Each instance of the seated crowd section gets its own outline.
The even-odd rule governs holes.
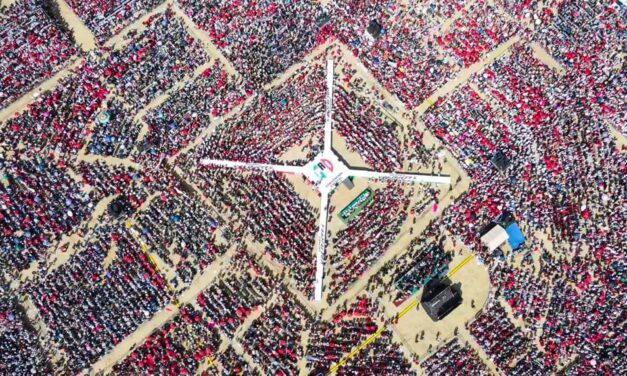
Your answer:
[[[136,349],[121,363],[114,365],[114,374],[124,375],[126,374],[149,375],[157,373],[164,374],[193,375],[199,367],[201,362],[217,353],[221,340],[217,331],[211,327],[207,321],[203,320],[202,313],[191,306],[187,305],[180,308],[179,313],[169,322],[151,334],[140,347]]]
[[[102,44],[129,24],[151,10],[164,2],[164,0],[108,0],[104,1],[92,0],[67,0],[67,3],[91,31],[99,44]]]
[[[108,352],[118,343],[167,304],[171,297],[163,277],[156,271],[154,266],[126,229],[101,227],[94,232],[90,241],[65,263],[49,273],[36,285],[27,288],[30,297],[38,309],[53,338],[67,353],[72,354],[67,365],[69,370],[80,371]],[[112,252],[116,257],[111,260]]]
[[[462,163],[474,180],[471,188],[444,213],[441,223],[490,265],[492,283],[500,290],[496,292],[531,329],[542,325],[542,332],[555,343],[541,345],[544,351],[540,361],[530,361],[534,350],[511,350],[528,354],[517,361],[511,371],[532,374],[540,369],[552,372],[558,362],[578,357],[573,364],[579,372],[606,371],[615,366],[616,345],[622,341],[616,334],[588,324],[603,317],[612,322],[617,309],[615,305],[605,303],[599,311],[559,315],[550,306],[565,304],[585,307],[586,295],[572,292],[571,283],[583,291],[593,286],[606,291],[594,297],[614,297],[615,285],[620,263],[618,253],[621,248],[621,215],[616,198],[625,191],[619,182],[626,166],[620,148],[610,136],[606,121],[613,120],[610,97],[616,94],[603,82],[603,74],[596,76],[588,71],[589,66],[564,65],[563,71],[549,68],[531,48],[518,44],[471,79],[471,84],[460,88],[428,109],[423,118],[425,123]],[[528,231],[546,234],[551,242],[551,250],[535,241],[528,249],[541,255],[540,282],[528,271],[509,270],[501,265],[504,261],[498,254],[491,254],[478,242],[477,229],[505,209],[516,212],[528,227]],[[497,151],[505,152],[510,165],[504,172],[497,172],[489,161]],[[603,71],[612,68],[614,63],[601,59],[596,69]],[[504,335],[497,339],[479,343],[486,349],[503,340]],[[606,35],[606,30],[596,35],[609,44],[614,38]],[[600,338],[599,329],[605,333],[605,341],[602,346],[595,339]],[[554,304],[545,292],[547,288],[553,291]],[[588,270],[596,270],[598,274],[594,279]],[[586,24],[585,16],[574,21]],[[592,47],[582,41],[582,50]],[[583,243],[593,251],[583,252]],[[612,124],[620,131],[621,122]],[[498,366],[508,370],[509,363]],[[602,14],[594,18],[602,21]],[[567,333],[578,333],[576,338]],[[604,27],[602,22],[594,27]]]
[[[87,148],[90,154],[105,156],[110,156],[123,159],[128,157],[135,145],[135,142],[141,130],[141,125],[132,119],[132,112],[119,100],[114,99],[108,101],[103,107],[101,112],[95,120],[93,131],[85,130],[91,134]]]
[[[130,43],[121,48],[111,50],[103,62],[101,77],[104,76],[104,82],[115,87],[115,94],[126,101],[133,111],[137,112],[185,77],[191,75],[196,68],[207,62],[208,56],[201,43],[190,35],[184,24],[183,20],[176,16],[174,11],[169,6],[164,12],[153,15],[142,22],[144,28],[135,34]]]
[[[368,374],[411,375],[416,375],[416,371],[412,369],[411,365],[404,353],[400,343],[394,340],[392,331],[389,329],[383,331],[367,348],[359,352],[356,356],[349,358],[345,365],[339,368],[336,372],[340,375],[352,375],[356,373]]]
[[[64,234],[75,230],[85,217],[91,214],[95,201],[87,193],[82,190],[80,184],[67,175],[67,167],[58,165],[42,156],[34,156],[30,159],[7,159],[0,154],[0,168],[3,172],[3,179],[0,189],[2,200],[0,208],[0,222],[2,229],[2,237],[0,237],[0,258],[3,264],[19,270],[27,269],[33,261],[43,258],[46,250]]]
[[[279,287],[275,300],[246,331],[243,336],[244,348],[255,362],[267,373],[285,376],[297,373],[298,369],[297,363],[304,353],[304,347],[302,343],[303,331],[311,321],[310,313],[297,301],[293,295],[283,288]]]
[[[168,157],[176,154],[196,139],[201,133],[206,128],[217,119],[227,114],[236,106],[242,103],[252,92],[244,89],[241,78],[236,78],[233,74],[229,74],[222,63],[216,60],[193,80],[187,82],[184,87],[177,91],[164,103],[146,114],[144,120],[149,128],[146,136],[141,143],[141,153],[135,157],[142,162],[147,157],[159,158]]]
[[[329,292],[327,299],[331,302],[335,301],[348,290],[357,279],[368,270],[368,268],[380,258],[396,240],[401,228],[407,217],[407,209],[409,205],[409,199],[412,195],[407,193],[399,183],[388,183],[385,188],[375,192],[374,198],[363,213],[345,228],[337,232],[332,240],[334,254],[329,255],[329,263],[331,267],[328,286]]]
[[[585,0],[517,1],[507,0],[337,1],[151,0],[65,1],[94,34],[98,47],[83,52],[49,1],[18,0],[0,9],[0,109],[12,109],[0,123],[0,374],[89,373],[123,343],[131,349],[111,362],[113,374],[297,374],[304,364],[312,374],[326,374],[343,360],[338,375],[489,374],[488,368],[513,375],[626,375],[624,326],[625,290],[626,177],[624,94],[625,7],[618,1]],[[377,182],[373,201],[350,222],[329,232],[323,304],[336,310],[330,313],[304,303],[313,297],[319,206],[301,191],[313,187],[306,179],[268,171],[230,170],[202,164],[205,158],[303,166],[321,151],[326,102],[325,59],[331,55],[325,44],[334,44],[347,66],[336,68],[333,129],[370,168],[385,171],[403,171],[408,162],[439,172],[434,166],[452,155],[468,178],[458,198],[450,196],[461,180],[444,189]],[[472,306],[478,313],[460,329],[463,334],[415,357],[396,330],[391,309],[417,295],[430,280],[442,277],[463,252],[473,255],[489,273],[489,299]],[[481,230],[505,211],[513,213],[527,240],[521,250],[492,252],[481,243]],[[434,208],[419,234],[412,233],[418,217]],[[377,332],[378,337],[348,359],[350,353]],[[411,110],[401,126],[398,105]],[[495,165],[496,155],[504,155],[508,166]],[[407,240],[402,250],[393,249],[400,237]],[[155,320],[146,337],[136,334]],[[366,79],[351,80],[353,67]],[[62,70],[64,76],[55,82],[46,81]],[[428,151],[424,143],[434,137],[437,142]],[[354,291],[361,278],[366,289]],[[392,248],[396,254],[380,265]],[[132,22],[132,30],[116,38]]]
[[[203,158],[247,162],[287,164],[287,163],[304,165],[317,154],[313,147],[322,137],[322,130],[324,123],[325,71],[321,61],[316,61],[302,67],[286,81],[268,91],[263,91],[253,97],[251,101],[237,117],[229,117],[213,133],[209,135],[195,152],[196,158]],[[281,157],[293,147],[301,147],[301,152],[295,160],[282,160]]]
[[[65,66],[68,61],[79,53],[79,49],[61,21],[53,17],[45,3],[35,0],[18,0],[7,6],[0,5],[0,110],[26,93],[42,81],[51,77]]]
[[[148,208],[136,217],[136,222],[132,228],[137,230],[139,240],[169,268],[173,268],[176,277],[169,281],[176,286],[186,286],[190,285],[194,277],[226,252],[227,246],[218,242],[214,234],[219,224],[214,215],[201,202],[175,185],[169,185],[166,192],[162,192],[150,202]]]
[[[237,257],[241,260],[235,268],[236,275],[223,274],[216,283],[197,296],[197,303],[220,331],[232,338],[236,331],[252,313],[269,301],[276,287],[276,277],[266,270],[244,250],[238,250]]]
[[[314,242],[317,229],[317,210],[309,201],[301,197],[295,190],[292,184],[281,174],[274,172],[240,172],[228,171],[212,166],[198,166],[198,159],[194,153],[181,158],[180,166],[192,183],[197,184],[201,191],[226,214],[228,220],[241,222],[252,239],[264,247],[264,254],[273,262],[287,268],[289,274],[299,290],[309,297],[313,294],[314,271]]]
[[[467,346],[463,346],[458,339],[454,339],[440,348],[433,354],[421,363],[421,368],[423,368],[428,375],[439,376],[443,376],[458,372],[462,373],[465,375],[480,376],[489,375],[488,371],[474,350]]]
[[[176,82],[192,74],[195,69],[206,62],[207,56],[199,42],[188,34],[180,19],[176,17],[171,9],[167,8],[164,12],[153,15],[143,22],[145,27],[142,31],[137,33],[128,45],[117,48],[92,51],[81,64],[72,71],[70,75],[62,79],[54,90],[41,96],[22,113],[8,120],[4,125],[0,134],[3,138],[3,143],[12,149],[18,149],[18,144],[47,152],[53,151],[70,160],[83,146],[88,127],[101,113],[108,97],[115,95],[124,102],[126,111],[125,117],[130,120],[139,110],[157,97],[173,87]],[[105,125],[95,125],[95,142],[99,142],[99,128]],[[113,122],[117,124],[114,111]]]
[[[467,325],[469,331],[473,337],[490,358],[495,365],[503,370],[507,370],[508,365],[526,352],[530,345],[529,340],[521,331],[512,324],[505,311],[500,305],[496,304],[487,309],[479,318]]]
[[[335,313],[330,322],[316,322],[315,327],[311,334],[310,341],[311,345],[307,351],[308,368],[316,372],[325,372],[334,364],[341,360],[344,354],[351,351],[352,344],[360,343],[373,334],[378,330],[377,318],[380,313],[375,303],[362,296],[349,306]]]
[[[49,374],[53,369],[49,359],[50,353],[43,347],[39,341],[37,332],[31,325],[28,318],[25,313],[23,308],[4,280],[2,280],[0,286],[0,351],[2,354],[2,362],[0,369],[3,373],[10,371],[20,374],[34,374],[38,372]]]
[[[380,120],[384,117],[380,109],[360,98],[353,92],[349,92],[341,87],[334,91],[334,128],[341,137],[345,138],[350,151],[358,153],[370,167],[378,171],[396,171],[400,169],[402,160],[399,142],[394,119]]]
[[[244,359],[244,354],[230,346],[224,347],[234,336],[234,331],[247,317],[246,311],[257,310],[268,302],[276,291],[276,287],[272,282],[275,277],[255,260],[244,247],[237,250],[227,267],[220,272],[217,284],[200,293],[193,302],[172,310],[173,318],[157,329],[119,363],[113,367],[113,373],[118,374],[136,373],[149,375],[157,373],[164,374],[213,374],[214,370],[206,365],[218,363],[225,374],[248,372],[247,374],[259,374],[259,370],[250,366]],[[238,292],[241,282],[247,286]],[[223,299],[230,297],[230,300],[218,300],[218,296]],[[227,306],[215,306],[224,302]],[[233,324],[239,317],[243,319]],[[252,296],[254,300],[246,300]]]
[[[324,41],[329,33],[330,27],[321,26],[321,20],[325,18],[325,13],[321,7],[309,1],[287,1],[281,2],[245,0],[241,1],[219,0],[202,1],[196,0],[180,0],[179,2],[187,15],[203,30],[208,33],[212,41],[234,65],[236,69],[257,87],[267,84],[300,60],[317,45]]]

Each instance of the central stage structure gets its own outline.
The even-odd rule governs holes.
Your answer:
[[[201,165],[212,165],[230,168],[240,168],[254,170],[271,171],[304,175],[316,188],[320,193],[321,200],[316,252],[316,270],[314,300],[319,302],[322,298],[324,270],[328,233],[327,229],[329,197],[333,190],[346,179],[350,177],[358,177],[382,180],[392,180],[412,183],[417,182],[425,183],[450,184],[450,176],[440,176],[421,174],[389,172],[379,172],[370,170],[352,169],[345,164],[340,156],[333,150],[332,141],[333,99],[334,75],[334,65],[332,60],[327,60],[327,89],[323,147],[323,151],[309,163],[304,166],[293,166],[256,163],[249,163],[223,160],[205,159],[201,161]]]

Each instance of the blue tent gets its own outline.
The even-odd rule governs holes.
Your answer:
[[[517,250],[525,242],[525,238],[520,228],[516,223],[512,223],[506,228],[506,232],[509,237],[508,241],[512,249]]]

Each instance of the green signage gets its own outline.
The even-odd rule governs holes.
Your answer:
[[[353,221],[364,208],[371,202],[375,195],[375,193],[371,188],[367,188],[359,194],[353,201],[340,211],[339,216],[341,220],[348,224]]]

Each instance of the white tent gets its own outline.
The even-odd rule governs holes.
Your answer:
[[[505,229],[499,225],[497,225],[481,237],[481,242],[488,247],[491,252],[506,242],[509,238],[509,237]]]

